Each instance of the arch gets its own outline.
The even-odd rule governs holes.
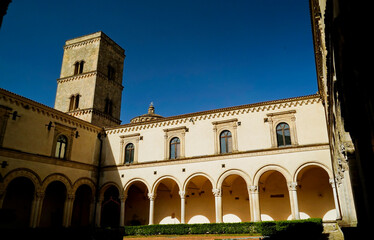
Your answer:
[[[96,190],[96,188],[95,184],[92,179],[86,178],[85,177],[83,178],[77,179],[73,185],[72,188],[72,193],[75,194],[78,188],[83,185],[87,185],[91,188],[92,194],[93,197]]]
[[[259,204],[260,208],[259,208],[262,221],[271,219],[278,220],[286,220],[288,216],[292,213],[288,182],[290,182],[291,178],[290,174],[287,174],[288,172],[278,166],[269,166],[261,169],[256,176],[255,181],[258,187]]]
[[[190,180],[195,177],[200,176],[206,177],[210,182],[213,188],[216,188],[215,182],[212,177],[205,173],[199,172],[192,174],[184,181],[183,186],[181,189],[183,189],[183,191],[186,191],[186,188]]]
[[[332,173],[331,169],[330,169],[326,166],[320,163],[316,162],[307,162],[309,163],[302,164],[302,165],[298,167],[293,176],[293,181],[296,183],[300,173],[301,172],[306,169],[304,168],[311,167],[319,167],[325,170],[328,175],[330,179],[334,179],[333,173]]]
[[[292,181],[292,177],[288,170],[278,165],[268,165],[261,168],[255,173],[253,181],[253,185],[258,185],[259,180],[264,173],[268,171],[276,171],[281,173],[285,178],[287,182],[288,182]]]
[[[218,189],[222,188],[222,184],[226,177],[230,176],[231,175],[238,175],[242,177],[246,183],[248,188],[250,186],[252,181],[251,180],[250,176],[246,173],[241,170],[237,169],[229,169],[220,175],[216,185]]]
[[[3,183],[1,187],[0,186],[0,191],[4,191],[12,180],[19,177],[25,177],[29,179],[33,182],[36,191],[37,190],[41,188],[41,180],[39,176],[33,171],[29,169],[23,168],[18,168],[9,172],[5,175]]]
[[[43,180],[41,188],[42,192],[46,192],[45,191],[50,183],[55,182],[53,181],[58,181],[62,182],[65,186],[68,194],[72,193],[72,184],[69,178],[63,174],[61,173],[55,173],[50,175],[49,175]]]
[[[157,179],[154,183],[151,189],[150,193],[155,193],[155,189],[156,191],[158,186],[163,180],[167,179],[170,179],[174,181],[177,185],[180,190],[182,189],[181,186],[180,182],[174,177],[170,175],[166,175],[164,176],[163,176]]]
[[[312,163],[308,163],[303,165],[296,171],[295,178],[298,184],[297,192],[299,203],[298,205],[300,212],[304,212],[312,217],[316,217],[321,218],[324,220],[336,220],[337,216],[336,208],[334,198],[333,189],[330,180],[333,179],[329,173],[329,170],[321,164]]]
[[[236,169],[228,170],[221,175],[217,183],[217,188],[221,190],[222,198],[222,208],[223,222],[234,222],[251,221],[251,214],[249,194],[248,189],[250,185],[251,181],[249,176],[244,172],[240,170]]]
[[[100,189],[99,195],[99,199],[103,199],[104,198],[104,194],[107,189],[112,186],[116,187],[118,191],[120,196],[123,196],[124,193],[123,188],[121,188],[117,183],[110,181],[112,182],[108,182],[102,185]]]
[[[151,193],[151,189],[152,189],[149,185],[147,181],[141,178],[135,178],[131,179],[124,184],[123,191],[126,196],[127,194],[127,193],[131,185],[135,182],[141,182],[146,186],[148,193]]]
[[[124,194],[126,200],[125,205],[124,213],[123,212],[120,214],[124,214],[124,220],[125,225],[148,225],[149,221],[150,199],[149,201],[150,193],[150,188],[148,184],[144,179],[139,178],[135,178],[130,180],[125,184],[124,189],[125,193]]]
[[[29,227],[31,218],[30,220],[32,209],[32,204],[35,194],[35,185],[31,179],[27,177],[23,176],[19,176],[14,178],[7,184],[5,193],[3,196],[3,203],[1,207],[3,210],[4,216],[7,216],[2,220],[6,220],[6,226],[13,228],[24,228]]]
[[[191,175],[186,180],[183,187],[183,191],[185,195],[185,202],[186,206],[185,213],[185,221],[188,223],[202,223],[215,222],[216,218],[215,209],[215,195],[212,193],[219,194],[220,191],[216,191],[215,186],[215,182],[208,174],[198,172]]]
[[[152,187],[152,195],[157,196],[154,201],[155,206],[154,211],[154,223],[158,224],[179,223],[181,219],[181,214],[180,185],[179,181],[173,176],[168,175],[160,177],[156,180]]]

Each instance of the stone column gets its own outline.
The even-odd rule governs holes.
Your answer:
[[[127,198],[127,194],[124,194],[124,195],[120,197],[121,206],[120,211],[120,225],[121,227],[125,226],[125,202]]]
[[[288,185],[289,194],[290,198],[290,202],[292,215],[292,219],[296,220],[300,219],[300,215],[298,206],[297,189],[297,182],[289,182]]]
[[[96,221],[96,226],[99,227],[101,226],[101,212],[102,208],[101,210],[103,199],[104,201],[103,197],[100,197],[97,202],[96,205],[96,218],[95,223]]]
[[[150,193],[148,193],[148,197],[150,201],[149,216],[149,225],[153,225],[154,223],[154,201],[156,197],[156,194]]]
[[[184,224],[185,222],[185,191],[179,191],[179,193],[181,200],[181,223]]]
[[[331,184],[332,188],[332,189],[334,200],[336,212],[336,219],[341,219],[341,215],[339,209],[339,205],[337,193],[335,181],[334,179],[329,179],[329,183]]]
[[[220,189],[212,189],[212,191],[215,197],[215,207],[216,223],[221,223],[222,221],[222,190]]]
[[[73,205],[75,198],[75,194],[69,193],[66,197],[64,206],[63,221],[63,227],[69,227],[71,224],[71,218],[73,209]]]
[[[252,221],[257,222],[261,221],[260,211],[259,202],[259,195],[258,186],[254,185],[249,187],[248,188],[250,196],[250,206],[251,216],[253,216]]]
[[[41,212],[42,208],[42,204],[44,199],[45,193],[40,191],[36,191],[34,195],[34,198],[32,202],[32,206],[30,220],[30,226],[31,228],[35,228],[39,226]]]

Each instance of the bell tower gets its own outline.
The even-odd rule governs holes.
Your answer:
[[[68,114],[102,127],[107,126],[115,126],[121,123],[120,116],[121,106],[123,69],[125,56],[125,50],[123,49],[105,34],[102,31],[76,38],[66,41],[65,45],[60,77],[57,81],[57,90],[54,108]]]

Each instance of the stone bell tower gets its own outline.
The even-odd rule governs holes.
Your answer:
[[[55,109],[59,110],[68,114],[102,127],[107,126],[115,126],[120,124],[121,101],[123,86],[122,87],[123,68],[125,56],[125,51],[106,35],[102,31],[65,41],[64,52],[60,77],[57,81],[57,90],[55,102]]]

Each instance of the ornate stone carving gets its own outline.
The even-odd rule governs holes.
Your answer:
[[[215,188],[213,189],[212,190],[212,191],[215,197],[221,197],[222,195],[222,190],[220,189]]]

